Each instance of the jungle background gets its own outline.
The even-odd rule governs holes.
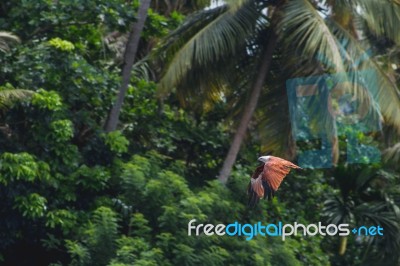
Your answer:
[[[399,74],[400,8],[398,1],[240,0],[235,1],[179,0],[132,1],[128,0],[4,0],[0,5],[0,265],[289,265],[400,265],[400,194],[398,165],[400,158],[399,130],[400,124]],[[315,76],[371,68],[377,73],[376,100],[368,103],[379,118],[379,128],[372,132],[352,126],[337,128],[319,113],[317,120],[307,118],[312,132],[323,127],[331,141],[325,145],[319,138],[293,138],[285,81],[298,77]],[[196,218],[198,223],[277,223],[347,223],[351,226],[378,225],[384,228],[384,236],[353,236],[345,237],[293,236],[284,241],[279,238],[258,236],[247,242],[244,237],[214,236],[187,236],[187,223]],[[247,208],[247,185],[261,155],[276,155],[296,162],[300,155],[322,146],[330,146],[330,167],[308,167],[287,176],[272,202],[263,201],[255,208]],[[349,138],[380,151],[379,160],[370,161],[362,149],[357,154],[358,161],[349,163]],[[353,102],[369,100],[352,82],[349,87]],[[122,108],[115,104],[118,95],[124,95]],[[355,64],[354,59],[364,55],[362,63]],[[125,80],[126,92],[121,94]]]

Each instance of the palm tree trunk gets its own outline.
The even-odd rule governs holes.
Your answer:
[[[347,236],[341,236],[340,239],[339,251],[339,255],[342,256],[345,254],[347,246]]]
[[[119,116],[130,80],[132,68],[136,55],[138,48],[140,38],[147,16],[147,12],[149,8],[151,0],[142,0],[140,6],[138,10],[138,16],[137,20],[133,25],[129,36],[124,55],[124,63],[122,73],[122,81],[121,85],[116,101],[113,106],[110,112],[107,120],[104,127],[105,127],[106,132],[110,132],[116,130],[119,119]]]
[[[231,172],[234,162],[235,162],[246,132],[249,123],[256,108],[261,92],[263,85],[271,64],[272,60],[273,52],[276,46],[277,41],[277,37],[275,33],[271,33],[268,44],[263,54],[260,64],[256,79],[252,87],[252,91],[249,99],[244,111],[238,127],[229,150],[224,162],[218,178],[223,184],[226,184]]]

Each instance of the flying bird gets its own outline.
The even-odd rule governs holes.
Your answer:
[[[263,156],[258,158],[258,161],[262,162],[263,164],[257,167],[251,178],[248,188],[248,193],[249,197],[248,206],[253,207],[258,203],[261,198],[271,200],[274,196],[274,194],[278,189],[283,179],[290,171],[290,169],[301,169],[300,167],[288,161],[278,157],[270,156]]]

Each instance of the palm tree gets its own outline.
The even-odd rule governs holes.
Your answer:
[[[338,193],[332,195],[325,201],[322,215],[328,224],[337,224],[346,223],[350,225],[350,230],[359,226],[379,226],[383,228],[384,232],[384,236],[355,236],[354,242],[360,245],[364,245],[363,252],[364,264],[368,261],[375,260],[388,265],[397,265],[400,259],[400,256],[394,256],[400,247],[400,225],[399,221],[400,217],[400,210],[395,199],[399,194],[397,186],[393,186],[398,182],[399,177],[394,174],[378,168],[357,166],[347,167],[340,166],[333,171],[334,182]],[[342,256],[345,254],[347,245],[348,236],[341,236],[338,253]],[[394,187],[398,191],[393,191]]]
[[[372,58],[365,56],[367,39],[362,42],[359,35],[368,28],[373,34],[386,36],[399,43],[397,32],[400,26],[400,6],[393,1],[355,0],[327,1],[295,0],[279,1],[244,0],[240,1],[229,1],[224,5],[211,9],[204,10],[189,17],[181,27],[171,34],[159,51],[166,61],[166,67],[160,82],[160,90],[164,95],[175,90],[182,102],[191,103],[201,100],[225,99],[228,94],[247,99],[231,145],[218,178],[226,183],[238,153],[250,121],[256,109],[261,93],[265,87],[269,95],[274,95],[277,102],[285,96],[282,89],[285,85],[273,86],[270,82],[274,77],[272,66],[278,64],[288,67],[294,73],[305,75],[313,73],[334,72],[356,71],[362,69],[373,69],[378,75],[378,86],[376,96],[382,114],[387,122],[400,129],[400,103],[396,86],[387,77]],[[239,83],[235,77],[236,73],[243,79]],[[266,116],[275,116],[279,119],[280,115],[270,113]],[[355,62],[354,58],[363,58],[362,62]],[[237,93],[245,88],[245,94]],[[275,122],[276,118],[271,118],[270,123]]]

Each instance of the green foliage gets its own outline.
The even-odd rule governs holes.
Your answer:
[[[73,136],[73,126],[71,121],[69,120],[58,120],[51,122],[50,127],[52,130],[52,136],[57,142],[61,142],[70,140]]]
[[[19,210],[22,214],[24,216],[31,218],[38,218],[44,216],[45,211],[47,207],[46,206],[47,200],[43,197],[37,194],[37,193],[33,193],[26,196],[17,196],[15,199],[15,203],[14,207]]]
[[[46,163],[42,162],[36,162],[34,157],[27,153],[12,154],[10,153],[4,153],[0,156],[0,160],[1,184],[6,185],[10,182],[20,180],[22,181],[33,182],[37,180],[49,180],[49,167]]]
[[[71,51],[75,49],[75,47],[72,43],[68,41],[62,40],[61,39],[57,37],[58,38],[54,38],[50,40],[49,41],[49,45],[50,45],[62,51],[66,51],[67,52]]]
[[[172,22],[171,28],[175,29],[177,27],[182,23],[185,17],[183,16],[185,15],[183,15],[178,12],[174,11],[170,14],[171,24]]]
[[[118,220],[116,214],[110,209],[106,207],[101,207],[94,211],[93,216],[87,230],[84,232],[87,236],[87,243],[91,256],[92,260],[100,265],[106,265],[109,260],[115,255],[115,245],[116,247],[115,239],[117,238],[118,228]]]
[[[151,248],[148,242],[146,242],[143,238],[137,237],[133,238],[124,236],[117,240],[118,250],[117,248],[116,258],[111,261],[110,265],[120,265],[118,264],[127,265],[133,265],[154,266],[159,265],[160,260],[162,257],[162,251],[157,248]]]
[[[55,228],[59,226],[64,231],[62,232],[68,233],[76,226],[77,220],[78,219],[77,214],[68,210],[58,209],[53,211],[48,211],[46,215],[46,226],[51,228]]]
[[[147,239],[149,239],[151,231],[152,231],[150,227],[148,225],[148,221],[144,216],[143,214],[139,213],[133,213],[129,224],[131,232],[130,235]]]
[[[234,117],[243,92],[212,94],[217,103],[213,107],[196,101],[184,110],[178,103],[181,99],[172,95],[162,100],[157,98],[157,83],[143,79],[138,70],[145,65],[147,77],[159,78],[161,65],[148,62],[149,51],[158,46],[158,41],[179,25],[185,25],[184,36],[179,30],[171,36],[197,43],[188,50],[207,51],[199,58],[208,59],[227,54],[233,59],[244,58],[235,48],[245,48],[257,57],[259,48],[253,39],[242,38],[255,30],[254,21],[260,27],[266,25],[266,19],[248,18],[220,28],[213,22],[221,16],[226,22],[252,14],[263,6],[250,5],[240,12],[236,12],[245,1],[230,2],[231,10],[221,7],[214,10],[207,9],[191,16],[192,11],[206,7],[210,1],[177,1],[182,4],[172,8],[166,5],[174,1],[159,1],[151,7],[140,44],[138,62],[128,90],[121,115],[121,129],[105,134],[102,127],[120,83],[120,68],[114,54],[104,43],[109,38],[119,39],[124,50],[124,38],[137,10],[137,3],[122,0],[54,1],[14,0],[0,4],[0,24],[21,37],[21,45],[7,47],[7,53],[0,53],[0,262],[5,265],[114,265],[317,265],[342,264],[353,265],[371,262],[395,263],[398,240],[389,237],[359,240],[350,237],[345,256],[337,257],[338,238],[293,236],[284,242],[278,238],[257,236],[247,242],[244,236],[187,236],[187,223],[194,218],[197,223],[250,223],[301,222],[306,224],[325,219],[330,222],[348,220],[352,223],[383,224],[392,236],[398,236],[399,191],[397,173],[379,164],[351,166],[342,165],[334,170],[306,170],[288,175],[272,202],[262,202],[255,209],[248,209],[246,190],[262,140],[252,125],[228,184],[224,186],[214,179],[226,154],[234,122],[230,117]],[[244,75],[241,67],[228,65],[224,63],[206,66],[210,72],[234,69],[228,76],[233,84]],[[362,144],[370,145],[376,142],[376,137],[347,128],[349,134]],[[228,43],[219,53],[211,43],[227,42],[226,36],[232,36],[241,43]],[[207,38],[196,35],[201,27],[206,25],[214,29]],[[176,67],[188,71],[185,61],[194,55],[187,51],[188,57],[184,54]],[[180,89],[194,89],[196,95],[203,94],[190,81]],[[166,45],[174,51],[183,44],[171,44],[168,39]],[[196,64],[196,77],[203,74]],[[272,102],[264,111],[279,104]],[[182,14],[189,15],[186,23]],[[282,74],[274,70],[274,77]],[[342,137],[340,145],[347,145]]]
[[[357,254],[360,259],[354,260],[347,255],[341,260],[346,261],[353,261],[360,265],[369,262],[377,263],[384,261],[389,264],[395,264],[400,258],[392,254],[390,250],[397,249],[400,245],[400,243],[397,237],[400,233],[400,226],[399,222],[400,214],[399,207],[394,203],[400,192],[389,189],[399,180],[399,175],[386,171],[377,165],[365,167],[361,170],[359,166],[353,166],[347,167],[339,166],[333,174],[335,180],[335,184],[339,189],[330,194],[328,199],[324,203],[324,207],[322,211],[322,217],[329,223],[337,224],[342,223],[347,223],[354,227],[363,225],[368,226],[380,226],[384,228],[385,232],[383,237],[370,236],[365,242],[368,242],[368,249],[364,251],[356,249],[350,244],[348,244],[352,255]],[[356,243],[360,241],[355,239],[350,243]]]
[[[53,29],[55,34],[61,37],[61,39],[74,40],[90,45],[99,45],[100,39],[91,39],[85,40],[85,36],[93,36],[92,27],[96,25],[103,25],[111,29],[119,29],[124,30],[133,18],[133,6],[122,1],[118,0],[109,1],[95,0],[82,2],[78,0],[68,1],[35,1],[30,0],[26,1],[16,1],[8,3],[8,16],[9,20],[2,20],[1,22],[6,27],[15,29],[22,37],[32,36],[32,33],[47,36],[53,32],[48,29]],[[29,15],[29,20],[21,19]]]
[[[105,188],[107,187],[107,182],[110,178],[110,176],[109,172],[105,167],[99,166],[95,166],[91,168],[85,165],[81,165],[72,175],[76,181],[75,181],[77,185],[81,185],[85,190],[96,191],[100,191]]]
[[[126,138],[120,131],[114,131],[103,135],[106,145],[108,145],[111,151],[113,151],[117,153],[123,153],[128,151],[128,148],[129,142]]]
[[[72,258],[70,265],[73,266],[77,265],[75,266],[89,265],[90,261],[90,254],[87,248],[85,247],[81,244],[70,240],[66,240],[66,247],[68,251]]]
[[[61,110],[62,104],[61,98],[57,92],[53,91],[46,91],[42,89],[39,89],[34,95],[32,98],[32,105],[37,106],[42,109],[47,109],[53,111]]]
[[[162,37],[169,33],[168,28],[167,18],[155,12],[151,9],[148,10],[148,15],[146,28],[144,32],[143,37],[146,39],[150,37]]]

